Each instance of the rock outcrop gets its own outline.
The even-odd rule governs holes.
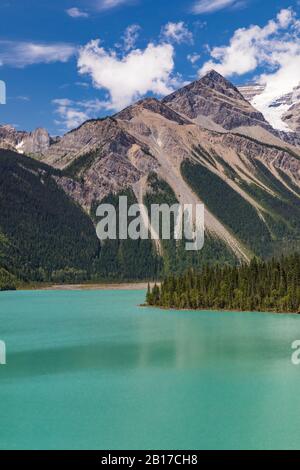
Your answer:
[[[24,131],[18,131],[12,126],[5,125],[0,127],[0,148],[4,148],[14,150],[20,153],[36,156],[43,156],[48,149],[53,141],[50,137],[49,133],[43,128],[39,128],[34,131],[29,133]]]

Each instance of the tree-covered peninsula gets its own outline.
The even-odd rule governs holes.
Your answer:
[[[300,313],[300,254],[294,254],[277,260],[263,261],[254,258],[249,265],[233,266],[205,266],[201,271],[189,270],[182,276],[171,276],[165,279],[159,288],[156,284],[152,289],[148,288],[147,299],[147,305],[166,308],[187,309],[203,309],[280,312]]]

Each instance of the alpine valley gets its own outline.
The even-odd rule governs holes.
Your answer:
[[[0,126],[0,276],[4,284],[35,281],[46,282],[76,282],[88,280],[137,280],[156,279],[168,274],[181,274],[189,267],[200,267],[207,262],[237,264],[250,261],[254,256],[264,259],[300,249],[300,138],[299,117],[300,107],[297,90],[272,107],[277,112],[283,106],[281,115],[285,125],[283,129],[275,129],[251,103],[262,90],[259,86],[238,88],[212,70],[207,75],[161,100],[150,98],[144,99],[111,117],[88,121],[61,137],[53,138],[42,128],[31,133],[20,132],[9,126]],[[126,194],[130,201],[149,205],[153,203],[205,203],[206,246],[199,252],[186,252],[183,245],[173,240],[155,243],[145,240],[109,241],[101,245],[95,231],[97,205],[101,202],[116,202],[120,194]]]

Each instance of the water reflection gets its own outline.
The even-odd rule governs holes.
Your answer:
[[[259,324],[259,319],[249,318],[238,319],[238,315],[225,318],[211,314],[161,313],[161,318],[156,310],[153,316],[151,311],[140,316],[130,330],[113,321],[108,335],[109,325],[99,336],[98,341],[84,344],[70,344],[23,351],[9,352],[9,366],[0,369],[1,380],[23,377],[73,373],[77,371],[100,370],[131,370],[152,368],[199,369],[215,367],[233,367],[242,361],[245,368],[249,366],[264,369],[264,367],[275,367],[284,364],[289,367],[291,331],[280,328],[276,331],[270,330],[267,323],[261,322],[260,327],[254,334],[252,326],[253,321]]]

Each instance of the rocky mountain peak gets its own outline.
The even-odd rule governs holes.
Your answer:
[[[197,82],[193,82],[196,84],[199,83],[208,87],[220,93],[224,94],[228,96],[237,98],[241,100],[242,96],[239,91],[230,81],[225,78],[220,74],[214,70],[211,70]]]
[[[173,93],[164,99],[162,102],[178,113],[187,117],[206,127],[209,122],[218,127],[214,130],[230,130],[241,127],[260,126],[269,129],[270,127],[260,112],[259,112],[244,98],[236,87],[216,71],[212,70],[202,78]]]

